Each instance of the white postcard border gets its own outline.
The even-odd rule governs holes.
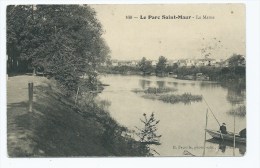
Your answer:
[[[0,77],[1,81],[0,94],[1,113],[0,120],[0,167],[7,168],[19,168],[23,167],[30,168],[46,168],[51,167],[55,168],[88,167],[114,167],[112,168],[145,167],[155,168],[162,167],[179,167],[183,168],[198,167],[203,168],[216,167],[220,168],[231,167],[242,168],[249,167],[256,168],[260,167],[260,145],[259,147],[260,140],[259,136],[260,132],[259,119],[260,107],[259,109],[260,95],[260,73],[260,67],[259,36],[260,24],[259,20],[260,2],[256,0],[240,1],[208,1],[204,0],[196,1],[164,1],[155,0],[143,1],[133,0],[135,1],[89,1],[77,0],[73,1],[63,0],[48,0],[44,1],[26,0],[0,0],[0,31],[1,35],[0,44],[1,59],[0,60]],[[241,157],[167,157],[145,158],[128,158],[124,157],[120,158],[113,158],[109,157],[97,158],[90,157],[82,158],[8,158],[7,154],[6,113],[6,48],[5,15],[6,5],[11,4],[38,4],[80,4],[84,3],[87,4],[113,4],[111,3],[120,4],[148,4],[155,3],[159,4],[164,3],[168,4],[183,3],[246,3],[246,30],[247,70],[247,121],[248,139],[246,156]]]

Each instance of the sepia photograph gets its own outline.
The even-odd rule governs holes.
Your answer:
[[[247,101],[246,72],[247,68],[246,41],[246,5],[241,3],[202,4],[189,4],[52,4],[10,5],[6,6],[6,79],[7,153],[9,158],[74,157],[242,157],[247,154]]]

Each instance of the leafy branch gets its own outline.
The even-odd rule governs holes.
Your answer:
[[[136,127],[138,131],[137,136],[140,138],[139,141],[146,146],[147,149],[149,150],[150,154],[154,155],[155,154],[159,155],[159,154],[156,150],[151,147],[151,145],[161,145],[160,140],[160,139],[162,135],[158,135],[157,132],[158,129],[157,126],[159,124],[160,120],[156,120],[153,112],[148,118],[146,114],[144,112],[143,117],[144,115],[144,119],[140,119],[140,120],[144,125],[144,127],[140,129],[141,128]]]

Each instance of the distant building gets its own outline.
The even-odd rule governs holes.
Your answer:
[[[186,60],[186,66],[188,67],[195,66],[195,60],[187,59]]]
[[[152,62],[152,66],[157,66],[155,65],[159,62],[155,60],[150,61]]]
[[[139,62],[134,60],[132,62],[131,60],[131,64],[130,62],[131,66],[133,66],[133,67],[138,65]]]
[[[111,65],[114,66],[118,66],[118,61],[116,60],[112,60],[112,61]]]
[[[115,66],[129,66],[134,67],[138,65],[138,61],[133,60],[129,61],[127,61],[121,60],[123,61],[116,60],[112,60],[112,64],[110,65]]]
[[[183,60],[178,60],[177,63],[178,67],[189,67],[196,66],[196,60],[192,59],[181,59]]]
[[[177,64],[179,66],[177,67],[182,67],[187,66],[186,60],[178,60]]]
[[[168,66],[172,66],[179,61],[177,60],[168,60],[167,63]]]
[[[197,60],[196,66],[213,66],[215,63],[215,59],[207,58],[203,58],[205,59],[197,59],[196,62]]]

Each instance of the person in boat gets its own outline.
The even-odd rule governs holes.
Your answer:
[[[226,125],[224,122],[220,127],[220,132],[223,134],[227,134],[227,130]]]
[[[242,130],[239,132],[240,137],[245,138],[246,138],[246,128]]]

